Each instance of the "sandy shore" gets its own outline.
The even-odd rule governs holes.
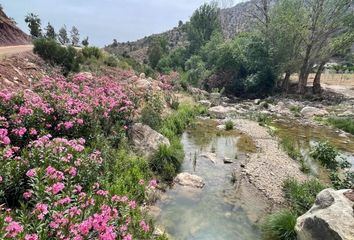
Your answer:
[[[284,197],[282,189],[282,185],[283,181],[290,177],[294,178],[300,181],[303,181],[308,177],[299,170],[299,164],[289,157],[280,147],[277,140],[269,134],[266,128],[261,126],[256,122],[250,120],[240,119],[236,119],[234,122],[237,129],[249,135],[254,141],[258,149],[257,153],[252,153],[247,160],[241,175],[244,177],[258,189],[265,194],[265,196],[275,204],[280,204],[284,202]]]

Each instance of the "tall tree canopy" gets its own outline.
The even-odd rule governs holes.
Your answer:
[[[34,14],[35,13],[30,13],[25,17],[25,21],[30,29],[30,33],[32,37],[37,38],[41,37],[42,35],[41,25],[41,21],[38,15]]]

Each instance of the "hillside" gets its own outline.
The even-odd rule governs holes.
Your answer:
[[[30,42],[30,37],[17,27],[15,22],[8,17],[3,10],[1,6],[0,7],[0,46],[5,46],[20,45],[29,44]]]
[[[139,62],[143,62],[145,58],[148,46],[153,38],[158,36],[163,37],[167,39],[169,43],[169,47],[172,49],[176,47],[185,45],[187,41],[185,32],[183,30],[184,25],[176,27],[171,30],[158,34],[154,34],[150,36],[131,42],[127,42],[119,43],[115,46],[112,44],[109,45],[104,49],[111,53],[121,55],[127,55],[139,61]],[[249,12],[252,10],[253,6],[251,2],[247,2],[243,3],[240,3],[231,8],[221,9],[221,22],[223,33],[226,38],[231,38],[241,32],[246,31],[250,26],[250,21]]]

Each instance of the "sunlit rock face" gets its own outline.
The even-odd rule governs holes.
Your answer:
[[[354,202],[349,199],[348,197],[351,190],[342,190],[336,191],[332,189],[326,189],[318,194],[314,206],[306,213],[297,219],[296,229],[298,236],[298,240],[354,240],[354,214],[353,210]]]

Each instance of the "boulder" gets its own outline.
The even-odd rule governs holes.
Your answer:
[[[169,146],[170,144],[169,140],[161,134],[157,132],[148,126],[140,123],[136,123],[132,126],[131,131],[131,133],[130,133],[133,146],[145,156],[149,157],[157,151],[160,145],[165,145]]]
[[[209,108],[211,106],[211,102],[207,100],[202,100],[198,101],[199,105],[200,103],[201,105]]]
[[[314,107],[308,106],[307,106],[303,108],[300,113],[305,117],[308,118],[315,116],[324,116],[329,114],[326,110]]]
[[[174,181],[176,183],[182,186],[185,186],[195,188],[203,188],[203,187],[205,184],[202,178],[196,175],[193,175],[189,173],[184,172],[177,175]]]
[[[235,113],[236,113],[236,109],[233,107],[215,106],[216,107],[209,108],[208,112],[211,117],[221,119],[225,118]]]
[[[350,110],[348,110],[338,115],[339,117],[343,117],[354,116],[354,112]]]
[[[295,229],[299,240],[354,240],[354,223],[353,202],[347,198],[344,194],[352,190],[341,190],[337,191],[332,189],[326,189],[318,194],[314,205],[309,211],[297,219],[297,221]]]

